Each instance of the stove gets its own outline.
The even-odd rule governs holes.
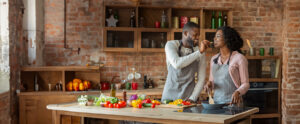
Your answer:
[[[175,111],[177,112],[181,112],[192,113],[209,114],[214,114],[229,115],[233,115],[247,111],[255,107],[230,107],[226,106],[220,109],[205,109],[200,105],[201,106],[189,107],[179,110]]]

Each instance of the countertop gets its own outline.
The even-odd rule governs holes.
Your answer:
[[[230,123],[237,120],[244,118],[253,114],[259,111],[259,109],[257,108],[253,108],[244,112],[238,114],[232,115],[209,114],[195,113],[175,112],[181,109],[167,108],[158,108],[160,107],[152,108],[143,108],[141,109],[128,107],[119,109],[113,108],[107,108],[96,106],[81,106],[76,103],[66,103],[64,104],[52,104],[47,106],[47,110],[48,109],[56,111],[59,111],[71,114],[71,113],[75,114],[79,116],[85,116],[83,115],[97,117],[99,116],[99,118],[104,117],[110,119],[115,119],[117,118],[129,120],[141,120],[142,117],[142,121],[149,122],[153,122],[157,123],[159,122],[168,123],[173,122],[180,123],[178,122],[184,123],[182,122],[191,123]]]

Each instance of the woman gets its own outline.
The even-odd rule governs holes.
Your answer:
[[[249,87],[248,64],[247,60],[241,53],[241,49],[243,45],[243,41],[240,36],[238,32],[234,29],[230,27],[225,26],[218,29],[214,38],[214,44],[215,48],[219,49],[219,53],[211,58],[210,67],[210,74],[209,81],[205,84],[204,89],[207,92],[211,93],[212,89],[214,89],[214,100],[216,103],[235,104],[239,105],[242,101],[241,95],[242,96],[248,91]]]

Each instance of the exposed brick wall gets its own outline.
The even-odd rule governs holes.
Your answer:
[[[9,106],[9,92],[4,92],[6,93],[1,93],[0,96],[0,116],[1,114],[0,119],[0,124],[9,124],[10,118],[9,109],[10,111]]]
[[[143,53],[106,53],[102,52],[103,47],[102,34],[102,24],[101,20],[103,17],[102,12],[103,0],[90,0],[90,4],[88,1],[76,0],[67,0],[67,44],[74,50],[64,49],[64,37],[63,33],[64,29],[64,19],[63,0],[50,0],[45,2],[45,50],[44,59],[46,65],[84,65],[93,59],[105,63],[105,67],[103,69],[101,74],[102,80],[110,80],[112,76],[117,75],[124,79],[130,68],[135,67],[139,71],[150,76],[156,80],[162,77],[166,77],[166,70],[165,57],[164,53],[147,54]],[[194,7],[233,8],[233,26],[241,33],[243,38],[253,41],[253,46],[258,47],[264,47],[267,49],[274,46],[276,55],[280,55],[282,47],[281,36],[282,8],[282,0],[271,1],[269,0],[190,0],[186,1],[178,0],[173,1],[157,0],[143,0],[141,4],[152,5],[162,5],[186,7]],[[110,1],[106,0],[106,2],[128,4],[133,4],[128,0],[116,0]],[[76,49],[80,47],[80,53],[78,56]]]
[[[284,0],[284,14],[283,25],[284,25],[282,38],[283,36],[283,44],[284,42],[283,49],[283,79],[282,90],[283,88],[282,97],[282,111],[283,117],[282,117],[284,124],[300,124],[300,68],[300,59],[299,55],[300,51],[300,1],[298,0]]]

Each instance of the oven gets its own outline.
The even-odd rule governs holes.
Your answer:
[[[243,97],[245,106],[254,107],[259,107],[259,113],[257,114],[264,114],[277,113],[279,112],[278,107],[279,109],[278,102],[279,104],[278,97],[278,83],[276,82],[250,82],[250,87],[248,91]]]

